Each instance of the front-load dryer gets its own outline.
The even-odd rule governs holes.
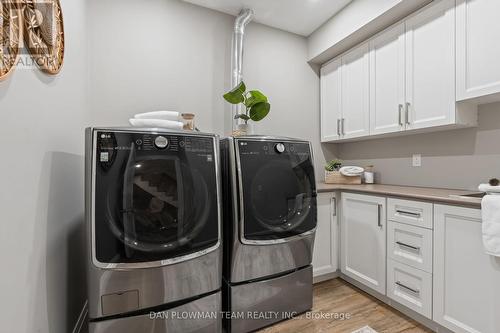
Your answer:
[[[309,310],[312,306],[312,254],[317,220],[316,189],[311,143],[296,139],[254,136],[221,139],[221,155],[223,180],[224,206],[224,268],[223,307],[227,316],[225,322],[226,330],[232,332],[249,332]]]
[[[88,312],[90,333],[123,333],[218,332],[222,329],[219,313],[221,309],[222,252],[221,231],[221,191],[219,173],[219,141],[216,135],[149,129],[88,128],[86,132],[86,219],[88,227]]]

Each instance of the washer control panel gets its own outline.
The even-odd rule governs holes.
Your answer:
[[[275,146],[275,148],[276,152],[280,153],[280,154],[286,151],[284,150],[286,149],[284,144],[282,143],[277,143]]]
[[[164,149],[168,147],[169,141],[166,137],[159,135],[161,136],[157,136],[154,141],[155,146],[160,149]]]

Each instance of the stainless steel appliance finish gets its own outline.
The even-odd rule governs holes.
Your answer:
[[[221,292],[207,296],[168,310],[148,313],[141,315],[94,322],[89,323],[89,333],[162,333],[179,332],[213,333],[222,331],[222,326],[220,313],[221,305]]]
[[[135,311],[173,302],[220,289],[222,278],[222,249],[217,250],[196,259],[162,267],[142,269],[121,270],[113,269],[101,269],[89,264],[88,286],[89,318],[96,318],[123,313],[123,311],[104,312],[101,303],[104,296],[120,294],[129,291],[139,291],[139,299],[138,306],[127,309],[127,311]]]
[[[238,318],[234,316],[230,320],[231,332],[250,332],[283,320],[289,319],[312,308],[312,266],[307,266],[306,268],[275,278],[244,284],[229,286],[229,291],[231,302],[231,311],[236,314],[244,314],[243,318]],[[254,318],[250,318],[250,313]],[[263,314],[267,314],[267,319]]]
[[[237,283],[290,271],[311,264],[312,260],[312,251],[314,243],[315,221],[312,228],[299,235],[268,240],[247,240],[243,232],[244,217],[243,204],[243,185],[241,179],[241,161],[238,155],[239,151],[238,143],[244,141],[257,141],[268,142],[272,145],[278,145],[283,142],[309,144],[308,142],[286,138],[249,136],[235,139],[231,138],[223,139],[221,145],[223,152],[223,179],[226,183],[224,196],[231,196],[224,199],[225,203],[232,202],[231,207],[225,207],[225,227],[226,236],[232,236],[224,239],[226,252],[224,256],[227,263],[225,269],[225,278],[232,283]],[[315,184],[311,183],[313,195],[316,196]],[[312,150],[309,154],[312,162]],[[269,205],[274,204],[269,201]],[[228,223],[231,227],[227,228]]]
[[[285,138],[254,136],[228,138],[221,140],[221,151],[224,197],[224,275],[225,283],[223,295],[225,311],[292,312],[304,312],[312,307],[312,272],[311,265],[316,223],[316,192],[312,152],[310,143],[300,140]],[[232,332],[245,332],[263,327],[285,318],[277,316],[273,319],[259,320],[247,319],[229,320],[228,329]],[[293,297],[293,304],[283,300]]]
[[[314,233],[303,236],[303,238],[292,240],[286,243],[282,243],[270,245],[260,246],[244,244],[237,239],[238,235],[233,235],[235,236],[229,245],[232,251],[229,257],[228,273],[231,283],[238,283],[251,280],[282,273],[312,264],[312,251],[314,243]]]
[[[198,326],[176,320],[159,321],[146,318],[150,310],[169,307],[181,303],[187,299],[194,299],[191,303],[178,305],[182,308],[202,310],[215,307],[215,311],[220,311],[220,292],[222,277],[221,219],[221,198],[218,136],[209,134],[155,129],[117,128],[88,128],[86,132],[86,218],[88,234],[88,297],[90,325],[93,333],[136,332],[160,333],[176,331],[176,327],[182,327],[184,332],[213,332],[219,321],[209,321]],[[136,330],[126,330],[121,327],[134,327]],[[206,200],[197,202],[201,194]],[[196,299],[201,295],[208,295],[201,299]]]

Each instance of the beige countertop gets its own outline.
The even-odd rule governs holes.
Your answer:
[[[324,192],[328,192],[340,190],[345,191],[357,192],[388,196],[430,201],[434,202],[480,208],[481,204],[481,199],[477,198],[470,198],[456,197],[459,195],[469,194],[478,192],[459,190],[421,187],[404,186],[373,184],[351,185],[317,183],[317,190],[319,193]]]

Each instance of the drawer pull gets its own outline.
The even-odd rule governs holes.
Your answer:
[[[397,244],[401,246],[409,248],[416,251],[420,251],[421,248],[419,247],[414,246],[407,244],[397,241],[396,240],[396,244]]]
[[[420,290],[414,289],[409,287],[405,285],[399,281],[394,282],[400,287],[402,287],[402,288],[407,290],[415,294],[420,294]]]
[[[421,213],[410,212],[401,210],[397,210],[395,211],[399,214],[405,215],[409,215],[414,217],[419,218],[421,217]]]
[[[382,211],[381,213],[382,205],[380,204],[377,205],[378,222],[377,226],[381,228],[383,227],[382,222]]]

